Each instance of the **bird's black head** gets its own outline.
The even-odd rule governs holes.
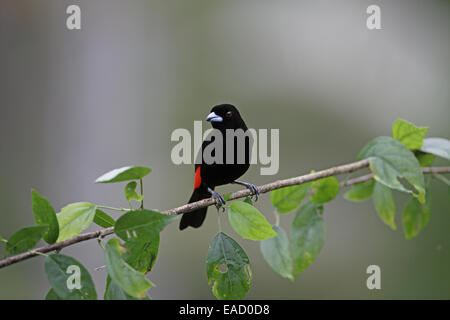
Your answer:
[[[240,114],[236,107],[230,104],[222,104],[214,106],[211,110],[211,113],[207,116],[206,121],[211,122],[213,128],[221,130],[228,129],[239,129],[247,130],[247,127]]]

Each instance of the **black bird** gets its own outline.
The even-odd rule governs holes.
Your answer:
[[[219,206],[225,205],[224,199],[213,189],[217,186],[233,183],[240,184],[251,190],[252,194],[258,197],[259,191],[257,187],[252,184],[236,180],[248,170],[250,163],[250,153],[252,142],[251,135],[245,123],[236,107],[230,104],[222,104],[213,107],[210,113],[205,120],[211,122],[213,128],[219,130],[223,138],[223,144],[222,161],[219,160],[210,164],[206,161],[195,165],[195,175],[194,190],[188,203],[195,202],[212,196],[217,202]],[[207,207],[183,214],[179,227],[181,231],[189,226],[196,228],[201,226],[206,216]],[[230,143],[231,138],[234,145],[233,162],[227,161],[227,142]],[[207,146],[214,142],[214,138],[203,140],[200,156],[204,159],[204,151]],[[227,135],[227,129],[234,129],[235,136]],[[239,144],[239,139],[243,139],[244,144]],[[212,152],[213,158],[216,154]]]

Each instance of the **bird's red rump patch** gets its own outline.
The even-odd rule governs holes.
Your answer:
[[[194,190],[198,188],[199,186],[200,188],[201,182],[201,177],[200,172],[201,166],[199,166],[196,170],[195,174],[194,189]]]

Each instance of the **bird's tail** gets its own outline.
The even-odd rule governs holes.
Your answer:
[[[196,228],[200,227],[204,221],[207,211],[207,207],[201,208],[194,211],[183,214],[180,222],[179,229],[182,230],[190,226]],[[204,199],[211,197],[211,195],[205,187],[200,186],[194,190],[188,203],[192,203]]]

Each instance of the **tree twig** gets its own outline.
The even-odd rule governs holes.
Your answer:
[[[298,185],[331,176],[353,172],[365,168],[369,167],[369,161],[367,159],[351,163],[292,178],[277,181],[263,185],[258,187],[261,193],[265,193],[288,186]],[[114,232],[114,227],[104,228],[99,230],[78,235],[64,241],[34,249],[27,252],[8,257],[0,261],[0,268],[8,266],[44,253],[61,250],[63,248],[88,240],[106,236]],[[215,204],[214,198],[209,198],[168,210],[162,212],[166,214],[176,215],[185,213]],[[372,178],[374,174],[368,174],[342,182],[340,186],[344,187],[363,182]],[[430,173],[434,174],[445,173],[450,173],[450,167],[428,167],[422,169],[424,173]],[[232,193],[228,199],[231,200],[246,197],[251,195],[250,190],[246,189]]]
[[[298,185],[327,177],[345,173],[348,173],[365,168],[369,166],[369,159],[363,160],[344,165],[338,166],[312,173],[292,178],[280,180],[260,186],[258,186],[260,193],[265,193],[288,186]],[[179,214],[189,212],[197,209],[215,204],[215,200],[212,198],[208,198],[194,203],[190,203],[176,208],[165,211],[164,213],[171,214]],[[246,189],[232,193],[228,200],[232,200],[249,196],[251,195],[250,190]]]

